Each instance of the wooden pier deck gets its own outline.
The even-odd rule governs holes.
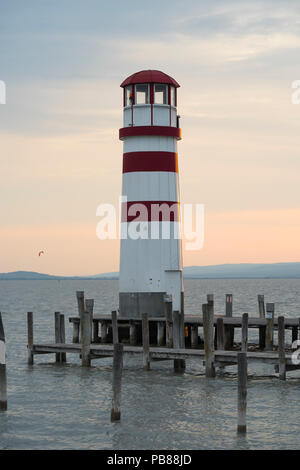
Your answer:
[[[161,347],[150,347],[149,351],[150,355],[150,360],[154,361],[157,360],[196,359],[205,360],[205,351],[202,349],[180,349]],[[67,344],[59,343],[50,343],[48,344],[33,344],[32,351],[34,355],[43,354],[69,353],[81,354],[81,345],[72,343]],[[274,351],[255,352],[247,351],[247,358],[249,362],[260,362],[277,365],[279,361],[279,357],[278,352]],[[241,351],[237,350],[232,351],[216,350],[213,355],[214,363],[222,365],[237,364],[237,354]],[[91,359],[99,359],[107,357],[113,357],[114,345],[108,345],[91,344],[90,351]],[[130,356],[141,356],[143,353],[143,347],[139,346],[130,346],[124,345],[123,354]],[[292,353],[287,353],[285,358],[287,366],[293,366]]]

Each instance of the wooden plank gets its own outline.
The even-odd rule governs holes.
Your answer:
[[[84,293],[83,291],[77,291],[76,293],[78,305],[78,309],[80,314],[80,326],[81,348],[81,357],[82,367],[86,367],[90,366],[91,362],[90,356],[91,334],[91,321],[90,316],[91,318],[90,312],[87,310],[86,305]]]

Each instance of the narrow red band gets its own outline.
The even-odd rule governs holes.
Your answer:
[[[131,127],[126,127],[119,129],[119,137],[121,141],[124,137],[138,136],[166,136],[173,137],[180,141],[181,137],[181,129],[176,127],[162,126],[129,126]]]
[[[175,201],[131,201],[122,203],[122,207],[121,222],[130,222],[134,221],[136,222],[149,221],[163,221],[174,222],[179,220],[179,203]]]
[[[123,154],[123,173],[134,172],[149,172],[153,171],[168,172],[173,172],[178,173],[178,168],[177,153],[172,152],[146,151],[144,152],[129,152]]]

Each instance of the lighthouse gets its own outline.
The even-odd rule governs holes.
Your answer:
[[[120,317],[140,318],[143,313],[148,313],[149,317],[165,316],[165,301],[172,299],[174,311],[183,311],[183,290],[179,195],[178,164],[177,141],[181,139],[181,132],[177,110],[177,91],[180,85],[169,75],[157,70],[145,70],[133,74],[122,82],[123,94],[123,126],[119,131],[119,137],[123,142],[123,164],[121,218],[121,232],[119,294],[119,305]]]

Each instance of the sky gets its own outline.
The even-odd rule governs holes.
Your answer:
[[[159,69],[174,77],[180,84],[178,102],[183,138],[178,144],[181,203],[205,204],[204,246],[198,251],[183,251],[184,266],[248,262],[263,263],[300,261],[300,164],[299,151],[300,105],[292,104],[292,82],[300,79],[299,60],[300,38],[300,5],[298,0],[270,1],[190,0],[186,2],[174,0],[131,1],[69,0],[0,0],[0,79],[6,83],[6,105],[0,104],[0,272],[30,270],[60,275],[85,275],[119,270],[119,240],[98,240],[96,208],[102,203],[117,204],[121,192],[122,144],[118,139],[118,130],[122,125],[122,91],[119,85],[129,75],[142,69]]]

